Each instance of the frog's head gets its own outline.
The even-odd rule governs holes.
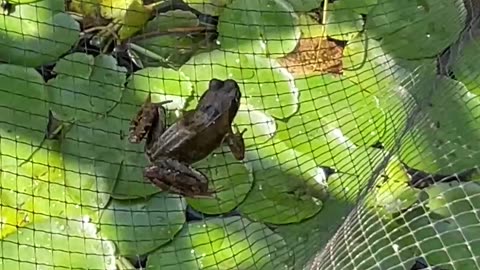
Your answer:
[[[240,104],[241,94],[239,86],[235,80],[229,79],[228,79],[224,81],[214,78],[210,80],[209,86],[209,90],[213,92],[217,92],[217,97],[220,97],[225,100],[231,100],[232,104],[236,104],[238,105]]]

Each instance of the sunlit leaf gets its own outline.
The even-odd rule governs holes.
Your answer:
[[[71,120],[90,121],[104,114],[113,108],[120,100],[123,90],[123,85],[126,79],[126,69],[117,65],[116,59],[111,56],[105,55],[93,56],[81,53],[74,53],[62,58],[54,70],[58,75],[53,79],[48,82],[48,87],[47,91],[51,106],[57,118],[68,121]]]
[[[99,224],[100,234],[104,237],[115,242],[118,248],[119,253],[124,256],[136,256],[145,254],[172,240],[177,232],[181,230],[185,221],[185,211],[186,205],[184,199],[176,195],[169,195],[166,193],[160,193],[148,199],[141,199],[133,201],[121,201],[113,200],[111,204],[103,211]]]
[[[292,51],[295,47],[300,37],[300,31],[297,26],[299,19],[290,3],[285,0],[236,0],[229,4],[220,16],[218,26],[219,36],[218,40],[224,50],[244,53],[259,54],[275,57],[280,57]]]
[[[65,268],[68,269],[82,268],[95,269],[114,269],[115,265],[115,247],[113,243],[108,240],[97,238],[95,224],[82,222],[81,220],[70,220],[50,218],[42,222],[33,223],[27,227],[21,229],[15,234],[10,235],[1,241],[0,256],[0,263],[4,269],[21,270],[32,270],[37,269],[40,264],[42,269],[49,270]]]
[[[147,269],[210,269],[214,268],[225,269],[244,269],[259,268],[264,269],[287,268],[292,262],[286,248],[285,241],[263,224],[254,222],[238,217],[218,218],[189,223],[171,243],[150,254],[147,264]]]
[[[283,68],[273,60],[259,56],[225,52],[218,50],[208,53],[203,53],[195,56],[180,69],[194,84],[197,95],[200,95],[207,90],[209,81],[213,78],[224,80],[227,79],[235,79],[239,85],[242,92],[242,103],[246,104],[258,110],[264,111],[276,118],[286,118],[290,116],[297,110],[298,102],[298,92],[294,84],[292,76]]]
[[[60,0],[47,0],[34,3],[25,4],[16,6],[12,13],[8,15],[2,15],[3,18],[0,23],[0,59],[6,62],[17,65],[34,67],[48,63],[56,59],[66,52],[72,47],[79,37],[79,24],[71,17],[64,13],[64,2]]]
[[[195,164],[194,167],[200,170],[207,176],[211,184],[208,186],[214,190],[219,189],[215,198],[210,199],[206,198],[197,199],[187,198],[187,203],[196,210],[206,214],[215,214],[228,213],[241,203],[245,198],[252,187],[253,177],[247,168],[241,163],[235,160],[231,153],[224,153],[218,150],[207,158]]]

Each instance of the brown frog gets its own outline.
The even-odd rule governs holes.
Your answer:
[[[241,161],[244,157],[245,151],[243,134],[246,130],[233,132],[232,124],[240,105],[241,92],[237,83],[233,80],[228,79],[224,81],[212,79],[207,90],[201,97],[196,108],[187,112],[171,126],[167,128],[166,121],[166,112],[163,106],[166,102],[158,103],[151,103],[150,95],[132,122],[129,140],[133,143],[138,143],[146,136],[145,152],[151,164],[145,168],[144,176],[156,185],[162,189],[189,197],[211,197],[215,192],[208,189],[208,179],[200,172],[194,169],[190,165],[205,158],[223,143],[227,143],[235,158]]]

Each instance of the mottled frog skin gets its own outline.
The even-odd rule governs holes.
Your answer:
[[[224,81],[213,79],[209,82],[209,87],[201,97],[195,109],[186,112],[174,124],[167,128],[166,121],[166,111],[162,103],[152,103],[150,95],[131,123],[129,140],[133,143],[139,143],[146,136],[145,152],[151,164],[145,168],[144,176],[154,184],[163,190],[179,194],[188,197],[210,197],[216,192],[208,189],[208,180],[206,176],[194,169],[190,165],[205,158],[223,143],[227,144],[236,159],[243,160],[245,153],[245,148],[243,138],[244,131],[232,130],[232,123],[238,111],[240,104],[241,94],[238,84],[233,80],[228,79]]]

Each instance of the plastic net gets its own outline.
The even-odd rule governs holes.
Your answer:
[[[4,0],[1,6],[0,47],[0,269],[392,269],[480,269],[480,175],[479,170],[480,108],[480,3],[476,0],[236,0],[176,0],[155,2],[148,0],[71,0]]]

